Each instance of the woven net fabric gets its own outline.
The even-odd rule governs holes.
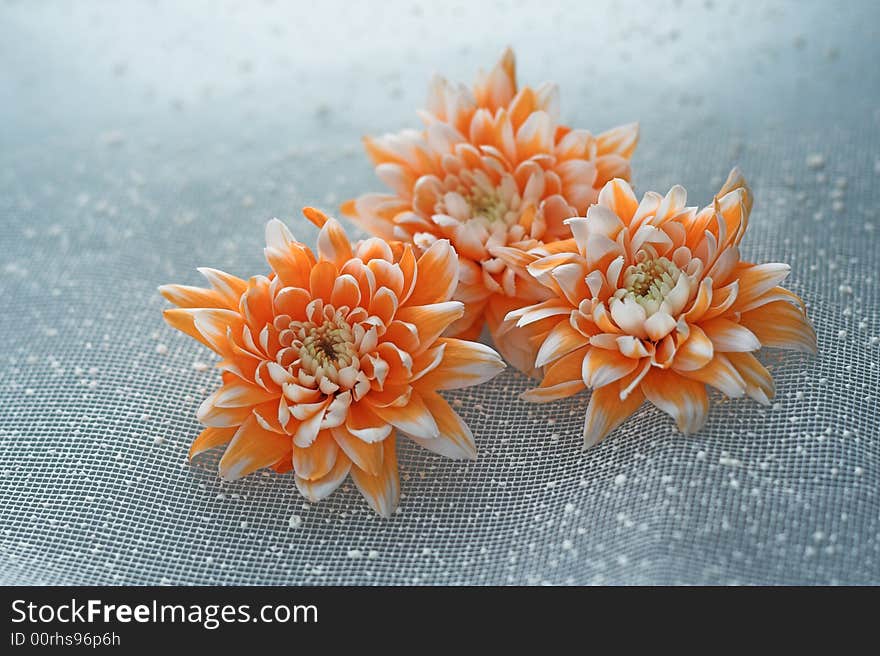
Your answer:
[[[0,16],[0,584],[670,584],[880,584],[880,277],[877,259],[880,197],[880,50],[873,31],[880,17],[877,3],[683,2],[660,3],[422,4],[386,2],[380,5],[215,3],[69,4],[4,2]],[[389,521],[374,515],[350,482],[318,505],[304,503],[289,476],[261,473],[230,484],[216,478],[217,453],[187,464],[187,448],[198,431],[195,408],[220,380],[209,351],[163,324],[157,284],[199,284],[196,266],[212,266],[243,276],[263,273],[262,228],[272,215],[286,220],[300,240],[313,243],[317,231],[297,213],[307,203],[333,211],[343,199],[380,188],[360,148],[360,136],[413,126],[431,72],[468,82],[509,43],[517,48],[520,80],[560,82],[564,122],[597,130],[640,119],[643,138],[634,160],[637,191],[686,185],[690,204],[707,204],[733,164],[742,167],[757,198],[743,250],[747,260],[791,262],[788,286],[805,299],[819,338],[819,357],[764,352],[779,389],[772,407],[715,398],[707,427],[696,435],[681,436],[667,416],[647,405],[595,450],[580,450],[586,395],[536,406],[516,398],[531,382],[511,369],[483,386],[446,394],[474,431],[480,455],[476,462],[451,462],[400,439],[402,505]]]

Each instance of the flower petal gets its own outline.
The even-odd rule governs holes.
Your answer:
[[[398,307],[398,299],[393,291],[383,286],[378,289],[369,303],[369,312],[371,316],[376,316],[381,320],[383,325],[387,326],[394,317]]]
[[[627,159],[631,158],[637,145],[639,137],[639,123],[629,123],[611,129],[598,135],[596,139],[598,155],[612,154],[616,154]]]
[[[427,305],[447,301],[451,299],[458,283],[458,258],[454,249],[448,240],[442,239],[434,242],[419,258],[417,262],[415,283],[411,294],[405,299],[405,303],[410,306]]]
[[[321,258],[329,261],[340,267],[353,256],[350,242],[344,230],[338,221],[333,218],[329,218],[322,227],[318,235],[317,244],[318,253]]]
[[[516,133],[516,139],[517,155],[522,162],[537,154],[551,152],[553,144],[553,123],[548,113],[543,111],[534,111],[519,128]]]
[[[570,322],[561,321],[549,332],[539,348],[534,365],[539,368],[555,360],[588,343],[585,337],[571,326]]]
[[[237,309],[240,298],[247,288],[247,282],[237,277],[222,271],[216,269],[205,267],[199,267],[197,270],[207,279],[211,286],[225,302],[228,309]]]
[[[235,427],[211,427],[205,428],[193,442],[189,450],[188,456],[191,460],[196,456],[202,453],[218,446],[225,445],[230,441],[238,429],[236,425]]]
[[[639,364],[640,360],[627,357],[618,351],[593,347],[588,350],[583,360],[581,375],[584,383],[589,387],[596,388],[603,387],[628,375],[634,371]]]
[[[466,424],[452,408],[446,400],[438,394],[431,392],[423,392],[422,396],[425,403],[435,420],[440,433],[435,437],[427,439],[412,435],[408,436],[424,448],[449,458],[475,460],[477,453],[472,432]]]
[[[213,427],[225,427],[238,426],[244,422],[251,414],[252,406],[226,407],[218,406],[215,402],[219,390],[204,400],[197,411],[197,417],[200,422],[206,426]]]
[[[688,371],[699,369],[709,363],[714,354],[714,348],[712,342],[698,325],[690,325],[689,330],[689,335],[687,339],[677,350],[672,365],[673,370]]]
[[[436,437],[439,433],[439,429],[431,413],[419,392],[414,390],[407,405],[402,407],[389,406],[385,407],[371,406],[373,413],[381,419],[402,431],[414,436],[428,439]],[[369,395],[365,400],[369,402]]]
[[[329,430],[322,430],[312,444],[307,447],[293,446],[293,469],[299,477],[310,480],[321,478],[330,472],[335,464],[339,448]]]
[[[702,322],[700,326],[712,342],[715,350],[721,352],[747,352],[761,349],[761,343],[754,333],[744,326],[728,319],[722,318],[715,318],[710,320]]]
[[[464,305],[458,301],[446,301],[428,305],[404,307],[397,311],[396,319],[403,322],[413,324],[417,329],[419,342],[418,346],[411,355],[415,356],[433,346],[440,334],[454,321],[464,314]]]
[[[358,439],[370,443],[382,441],[392,433],[392,426],[376,414],[368,403],[362,401],[351,404],[345,424],[346,429]]]
[[[341,274],[334,282],[331,294],[330,301],[335,308],[346,307],[353,308],[358,306],[361,301],[361,295],[360,288],[355,278],[349,274]]]
[[[645,327],[646,315],[645,309],[635,300],[629,297],[624,297],[623,299],[611,298],[609,305],[611,316],[618,327],[630,335],[643,339],[648,337]]]
[[[312,300],[309,292],[305,289],[294,287],[285,287],[276,293],[273,303],[276,315],[288,315],[294,320],[304,320],[307,306]],[[346,278],[346,276],[341,276],[340,279]]]
[[[377,475],[373,475],[356,467],[351,468],[352,478],[360,492],[375,511],[384,517],[390,517],[398,505],[400,494],[398,467],[396,452],[396,440],[392,438],[382,441],[383,455],[381,470]]]
[[[372,475],[378,475],[381,471],[384,450],[380,442],[368,443],[355,436],[342,425],[331,429],[332,434],[338,445],[357,467]]]
[[[320,261],[312,268],[309,279],[309,287],[313,299],[322,299],[326,303],[330,302],[332,297],[332,293],[338,273],[337,267],[331,262],[327,261]]]
[[[431,391],[440,390],[457,389],[480,384],[489,380],[506,368],[503,360],[492,348],[477,342],[471,342],[453,338],[439,338],[436,343],[444,347],[440,363],[415,382],[418,389]]]
[[[659,341],[668,335],[675,327],[677,322],[672,316],[661,310],[656,312],[646,319],[644,323],[644,329],[650,339],[654,341]]]
[[[552,299],[516,310],[513,310],[506,315],[505,320],[511,320],[516,321],[516,327],[523,327],[550,317],[565,315],[569,315],[572,310],[571,305],[559,299]]]
[[[735,368],[746,384],[746,394],[763,405],[770,405],[770,401],[775,395],[775,386],[771,375],[752,353],[737,353],[733,352],[726,355],[731,364]]]
[[[702,383],[683,377],[672,371],[653,368],[641,382],[640,389],[649,401],[674,419],[680,431],[685,434],[696,432],[704,425],[708,415],[708,398],[705,387]]]
[[[248,406],[253,406],[279,397],[277,393],[267,391],[261,387],[250,384],[237,378],[235,378],[226,383],[211,396],[211,401],[215,406],[230,408]]]
[[[697,370],[680,372],[682,376],[707,384],[717,389],[730,398],[740,398],[746,393],[747,385],[725,354],[716,352],[711,361],[705,366]]]
[[[791,268],[788,264],[780,263],[767,263],[758,265],[742,265],[737,271],[737,276],[739,283],[739,292],[733,308],[740,311],[745,311],[751,308],[753,303],[765,293],[771,290],[781,282],[790,274]]]
[[[625,379],[621,382],[594,389],[591,393],[586,415],[584,427],[584,449],[588,449],[598,443],[630,416],[641,406],[644,400],[644,394],[637,388],[627,395],[625,399],[620,398],[621,385],[629,379]]]
[[[241,330],[244,323],[242,316],[236,311],[211,308],[178,308],[163,310],[163,316],[168,324],[192,337],[216,352],[222,354],[226,347],[227,341],[227,329],[231,329],[234,334],[238,334]]]
[[[608,208],[627,225],[630,221],[638,208],[638,201],[629,183],[619,178],[615,178],[606,183],[601,190],[598,197],[598,204]]]
[[[685,320],[691,324],[700,320],[709,308],[711,304],[713,296],[712,279],[704,279],[700,284],[697,294],[690,308],[685,315]]]
[[[339,453],[332,469],[324,477],[314,480],[310,480],[297,476],[295,478],[296,485],[302,495],[309,500],[313,502],[317,502],[328,496],[340,486],[345,479],[351,469],[351,462],[345,454]]]
[[[816,354],[816,335],[812,327],[800,309],[785,301],[775,301],[741,314],[741,323],[753,332],[762,345],[772,347],[796,350],[812,354]]]
[[[636,358],[638,359],[650,356],[653,351],[653,345],[649,351],[642,340],[628,335],[624,335],[616,338],[618,348],[622,354],[629,358]]]
[[[532,402],[547,402],[574,395],[585,388],[582,378],[582,363],[589,346],[584,346],[564,356],[547,367],[545,374],[539,386],[524,392],[520,395],[521,399]]]
[[[310,250],[302,244],[296,241],[284,224],[277,219],[273,219],[266,225],[266,241],[267,245],[264,251],[267,262],[285,287],[295,287],[304,288],[308,286],[309,274],[315,262],[314,256]]]
[[[234,309],[236,305],[230,305],[214,290],[194,286],[173,284],[158,286],[159,293],[168,301],[181,308],[211,308]]]
[[[262,468],[271,466],[281,459],[290,455],[292,450],[292,443],[289,436],[279,434],[265,430],[260,425],[252,414],[241,425],[233,437],[219,463],[219,473],[221,478],[228,481],[235,480]]]
[[[323,419],[327,400],[313,404],[299,404],[291,407],[292,414],[301,421],[293,435],[295,445],[302,448],[311,445],[318,436]],[[304,410],[307,405],[315,407],[309,409],[307,413]]]

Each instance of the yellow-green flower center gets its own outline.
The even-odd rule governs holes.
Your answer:
[[[473,218],[481,217],[490,223],[506,220],[509,208],[503,199],[499,190],[494,188],[490,189],[475,188],[467,198]]]
[[[665,257],[660,257],[653,259],[649,259],[630,266],[623,273],[622,286],[615,295],[617,298],[630,297],[644,307],[649,316],[658,310],[663,301],[677,283],[681,272],[677,266]]]
[[[321,325],[310,322],[291,322],[290,327],[294,335],[292,347],[298,350],[300,358],[300,367],[313,376],[321,370],[326,373],[335,372],[357,361],[357,347],[352,329],[342,316],[338,314],[332,319],[325,320]]]

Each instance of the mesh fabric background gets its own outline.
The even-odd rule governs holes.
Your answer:
[[[237,3],[4,3],[0,9],[0,465],[0,584],[169,584],[846,583],[880,583],[880,437],[876,412],[880,372],[877,259],[880,99],[877,3],[683,2],[443,5],[387,2],[370,5]],[[415,126],[430,72],[469,82],[509,43],[516,47],[521,82],[559,81],[564,122],[597,131],[634,119],[642,122],[642,141],[634,161],[638,192],[684,183],[693,205],[707,203],[734,163],[743,167],[757,198],[743,251],[748,260],[791,262],[789,287],[804,297],[819,337],[819,358],[765,352],[779,389],[773,408],[716,398],[707,427],[696,436],[680,436],[667,416],[647,406],[595,450],[580,451],[586,395],[547,405],[529,405],[516,398],[531,383],[511,370],[486,385],[447,395],[473,429],[481,455],[475,463],[450,462],[399,439],[403,502],[391,521],[373,515],[350,482],[318,506],[304,503],[289,476],[258,474],[229,485],[216,478],[217,453],[187,465],[186,450],[198,430],[195,408],[218,382],[210,352],[162,323],[158,283],[200,284],[196,266],[213,266],[245,277],[266,271],[261,254],[264,221],[279,215],[305,243],[317,233],[297,212],[306,203],[332,210],[347,197],[380,188],[359,146],[360,135]]]

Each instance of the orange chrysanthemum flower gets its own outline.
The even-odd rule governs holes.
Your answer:
[[[488,75],[481,75],[472,90],[436,76],[430,86],[427,109],[420,114],[427,127],[365,140],[366,149],[376,167],[377,176],[393,190],[393,194],[369,193],[343,205],[342,211],[376,236],[410,242],[422,251],[439,239],[450,239],[460,258],[460,282],[454,298],[465,303],[465,314],[446,333],[475,339],[486,321],[497,347],[510,362],[522,369],[531,369],[515,342],[508,341],[503,319],[509,310],[547,298],[546,290],[527,276],[518,276],[500,255],[506,248],[523,251],[563,238],[569,233],[562,221],[586,210],[604,183],[614,177],[629,179],[630,159],[638,138],[637,124],[622,126],[594,137],[587,131],[558,124],[558,87],[547,83],[536,89],[517,86],[513,53],[509,48]]]
[[[272,272],[246,281],[212,269],[202,269],[212,288],[165,285],[159,291],[179,308],[164,311],[167,322],[220,354],[223,386],[202,403],[197,416],[207,428],[193,441],[190,458],[215,446],[227,445],[219,466],[222,479],[233,480],[265,467],[294,471],[297,487],[309,500],[318,501],[334,491],[349,474],[375,511],[387,517],[398,505],[399,486],[394,427],[427,449],[452,458],[475,458],[476,450],[471,431],[437,391],[475,385],[494,377],[505,366],[497,353],[483,345],[439,335],[464,312],[461,302],[450,300],[458,281],[457,256],[448,241],[438,240],[417,259],[411,245],[368,239],[352,247],[339,223],[308,207],[304,214],[320,227],[317,257],[276,219],[267,224],[265,253]]]
[[[530,252],[527,270],[553,294],[549,300],[510,313],[520,339],[535,353],[535,365],[544,369],[540,386],[523,394],[526,400],[544,402],[572,395],[587,387],[592,389],[584,430],[585,447],[593,446],[639,408],[645,399],[673,417],[683,434],[699,430],[706,421],[708,410],[707,384],[730,397],[749,396],[766,405],[775,393],[771,375],[752,353],[764,346],[816,352],[816,336],[806,317],[801,299],[779,286],[791,269],[787,264],[754,264],[740,260],[739,244],[745,233],[753,198],[739,171],[733,171],[712,205],[701,210],[686,206],[686,190],[676,185],[665,197],[649,191],[639,203],[628,183],[615,179],[605,186],[585,216],[568,219],[574,238],[556,245],[556,253]]]

